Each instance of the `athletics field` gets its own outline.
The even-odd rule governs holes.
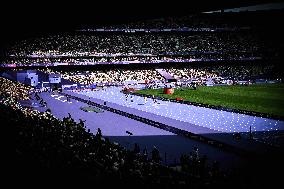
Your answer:
[[[262,113],[266,113],[279,116],[284,116],[284,84],[257,84],[246,86],[237,85],[231,86],[206,86],[198,87],[196,91],[191,88],[182,88],[176,89],[173,95],[163,94],[163,89],[150,89],[140,90],[136,93],[145,94],[159,96],[165,98],[175,99],[176,98],[182,98],[187,101],[219,106],[236,109],[243,110],[258,112]]]

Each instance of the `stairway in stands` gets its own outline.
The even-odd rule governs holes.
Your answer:
[[[171,74],[167,72],[163,69],[156,69],[157,72],[167,80],[175,80],[175,79]]]

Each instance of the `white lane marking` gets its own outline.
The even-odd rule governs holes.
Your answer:
[[[64,102],[67,102],[68,103],[71,104],[72,102],[67,102],[67,99],[64,100],[61,100],[61,98],[65,97],[65,96],[51,95],[54,99],[58,100],[64,103]],[[54,97],[57,97],[57,98],[54,98]],[[58,97],[57,96],[58,96]]]

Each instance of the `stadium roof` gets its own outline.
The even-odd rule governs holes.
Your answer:
[[[268,3],[255,5],[249,6],[240,7],[227,9],[224,9],[224,12],[235,12],[250,11],[267,10],[273,10],[284,9],[284,2],[278,2],[274,3]],[[212,11],[202,12],[204,13],[208,13],[221,12],[221,10],[215,10],[217,11]]]
[[[268,0],[252,0],[248,1],[244,0],[192,0],[188,1],[184,0],[177,0],[170,2],[162,0],[157,1],[151,0],[121,1],[106,0],[98,2],[94,0],[86,2],[81,0],[80,2],[70,1],[61,2],[48,0],[50,1],[42,1],[39,3],[23,1],[8,7],[13,7],[13,10],[6,12],[4,17],[7,22],[7,27],[3,27],[7,34],[4,40],[5,41],[32,36],[36,34],[49,33],[55,31],[69,31],[85,25],[99,26],[112,24],[123,23],[131,21],[141,20],[171,16],[181,16],[202,12],[233,8],[237,7],[254,5],[262,3],[272,2]],[[278,0],[273,0],[273,2],[282,2]]]
[[[120,1],[106,0],[97,3],[94,1],[85,2],[81,0],[80,2],[69,1],[65,3],[58,4],[58,2],[46,1],[37,6],[33,3],[29,4],[25,1],[23,5],[24,7],[18,10],[18,19],[22,20],[25,19],[27,24],[40,24],[34,20],[48,24],[61,23],[66,23],[70,24],[80,22],[90,22],[100,24],[104,24],[120,22],[124,22],[130,20],[149,18],[154,18],[166,16],[186,15],[192,13],[240,7],[249,6],[260,4],[275,2],[283,2],[280,0],[249,0],[251,1],[243,0],[189,0],[191,1],[178,0],[166,2],[167,1],[147,0],[126,1],[118,0]]]

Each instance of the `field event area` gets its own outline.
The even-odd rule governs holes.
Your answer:
[[[256,84],[258,85],[242,86],[244,85],[234,86],[211,86],[213,87],[202,86],[198,87],[198,90],[183,87],[174,89],[174,94],[164,94],[164,89],[146,89],[137,91],[138,94],[152,95],[169,99],[174,99],[181,98],[186,101],[200,103],[229,108],[243,110],[258,112],[262,113],[266,113],[279,116],[284,116],[284,101],[283,97],[284,91],[284,84]]]

